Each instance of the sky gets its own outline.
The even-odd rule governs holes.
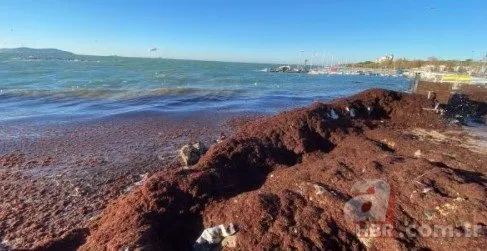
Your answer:
[[[174,0],[169,1],[83,0],[76,1],[64,0],[0,0],[0,48],[30,47],[35,48],[56,48],[80,54],[99,55],[113,55],[137,57],[154,57],[246,62],[293,63],[305,58],[321,61],[335,60],[345,62],[371,60],[386,54],[413,59],[434,56],[444,59],[480,58],[487,53],[487,0],[410,0],[406,1],[324,0],[318,1],[288,0],[200,1]],[[157,48],[156,52],[150,52],[149,48]]]

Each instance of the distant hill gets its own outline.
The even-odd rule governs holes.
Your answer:
[[[0,55],[26,59],[53,59],[66,60],[75,59],[76,54],[69,52],[56,49],[35,49],[31,48],[21,47],[22,48],[0,49]]]

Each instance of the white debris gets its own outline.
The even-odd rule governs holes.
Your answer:
[[[435,104],[434,110],[438,110],[439,108],[440,102],[436,101]]]
[[[418,158],[421,157],[422,153],[421,150],[418,150],[414,153],[414,157]]]
[[[353,108],[349,108],[348,106],[345,108],[348,113],[349,113],[350,117],[354,118],[356,115],[356,110]]]
[[[339,117],[337,113],[336,113],[334,109],[331,109],[328,115],[328,117],[332,118],[333,120],[337,120]]]
[[[369,106],[367,106],[367,111],[369,116],[370,116],[373,110],[373,108]]]
[[[353,108],[351,108],[350,111],[350,115],[353,119],[356,115],[356,110]]]

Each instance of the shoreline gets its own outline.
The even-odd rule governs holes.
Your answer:
[[[417,238],[381,238],[372,240],[358,236],[343,217],[342,207],[353,195],[349,189],[354,183],[364,178],[382,178],[394,187],[396,204],[392,221],[397,225],[396,234],[405,232],[399,227],[407,221],[453,224],[462,219],[471,223],[487,225],[485,184],[487,169],[487,154],[460,144],[470,137],[461,129],[445,124],[438,114],[421,109],[434,104],[420,96],[381,90],[369,90],[353,96],[335,100],[327,104],[315,103],[309,106],[255,119],[255,115],[237,115],[218,117],[207,114],[196,114],[179,120],[160,116],[130,120],[126,124],[110,121],[82,129],[71,128],[72,132],[57,139],[57,144],[71,139],[73,143],[63,146],[65,156],[73,157],[74,162],[85,157],[81,170],[92,171],[79,185],[117,170],[127,176],[96,188],[99,198],[104,197],[95,211],[102,214],[90,214],[90,210],[78,213],[78,217],[90,215],[84,225],[68,224],[52,235],[53,228],[39,225],[39,221],[58,217],[66,206],[61,204],[74,199],[65,193],[68,199],[57,206],[44,199],[43,214],[29,214],[24,205],[21,209],[30,221],[22,222],[2,210],[2,220],[11,226],[0,233],[5,245],[14,248],[66,249],[96,250],[103,249],[175,250],[190,249],[203,229],[220,224],[236,223],[239,227],[236,244],[238,249],[267,248],[323,249],[328,248],[386,249],[393,247],[400,249],[419,247],[436,249],[447,248],[441,239]],[[175,161],[175,154],[162,160],[154,153],[164,147],[170,147],[172,152],[185,143],[202,140],[206,143],[216,139],[222,130],[229,136],[224,142],[210,146],[209,150],[195,166],[183,170]],[[447,247],[463,248],[487,244],[485,238],[458,238]],[[105,152],[111,148],[113,156],[118,152],[130,153],[130,159],[123,164],[108,158],[89,158]],[[17,195],[14,184],[20,180],[18,176],[6,177],[2,169],[2,182],[13,182],[0,198]],[[21,165],[6,168],[20,172],[33,169],[28,166],[30,156],[13,156]],[[34,144],[24,143],[22,150],[36,149],[41,153],[54,145],[48,140]],[[25,186],[24,194],[58,197],[48,191],[37,191],[39,183]],[[58,161],[54,156],[53,160],[34,160],[39,171]],[[80,193],[76,198],[90,199],[87,191],[66,186],[71,192]],[[25,230],[44,233],[23,240],[15,239],[26,234]],[[84,148],[86,156],[69,155],[83,144],[90,147]],[[358,114],[352,118],[344,107],[353,107]],[[334,109],[340,118],[334,119],[329,116],[330,109]],[[136,182],[140,185],[120,194],[120,192]],[[32,181],[32,177],[27,177],[24,182]],[[447,204],[456,208],[443,208]],[[101,211],[108,199],[108,206]]]
[[[28,249],[42,246],[81,226],[86,227],[88,222],[99,214],[109,201],[127,193],[150,175],[158,171],[177,166],[177,150],[181,145],[198,139],[208,143],[218,138],[221,132],[230,134],[238,124],[239,119],[246,120],[258,115],[249,113],[236,114],[232,113],[215,115],[210,113],[151,113],[146,112],[129,114],[96,120],[69,123],[57,125],[52,124],[44,125],[24,123],[1,127],[1,133],[20,136],[2,139],[0,146],[0,212],[0,241],[4,246],[19,249]]]

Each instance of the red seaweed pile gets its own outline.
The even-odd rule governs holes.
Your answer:
[[[470,225],[480,226],[484,232],[487,223],[486,176],[487,155],[474,151],[452,139],[463,136],[454,132],[460,130],[446,125],[439,114],[423,108],[431,108],[434,104],[422,96],[375,89],[325,104],[321,103],[248,122],[220,143],[213,145],[197,164],[189,168],[175,168],[155,173],[144,184],[109,204],[88,229],[76,230],[61,239],[50,242],[44,249],[78,248],[82,250],[190,250],[194,242],[205,228],[223,224],[235,223],[239,230],[236,236],[236,250],[281,250],[367,249],[372,248],[385,250],[418,248],[439,249],[471,249],[485,247],[487,243],[485,237],[436,238],[409,231],[413,225],[452,226],[456,232],[465,233]],[[381,238],[373,238],[357,234],[355,224],[345,220],[343,207],[354,195],[350,189],[355,183],[369,179],[382,179],[391,186],[390,221],[393,226],[392,235]],[[442,139],[433,135],[451,135]]]

